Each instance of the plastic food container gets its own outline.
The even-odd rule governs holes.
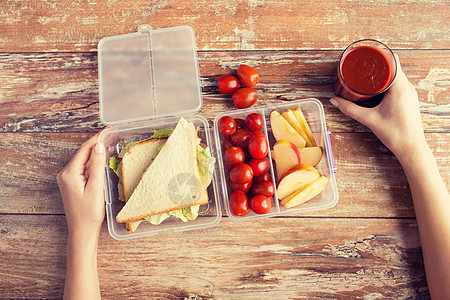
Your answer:
[[[336,169],[329,137],[330,132],[327,130],[322,103],[316,99],[307,99],[294,101],[284,104],[279,104],[267,106],[261,106],[220,113],[216,117],[214,123],[214,131],[216,138],[216,146],[221,178],[223,203],[228,216],[236,221],[241,221],[260,218],[283,215],[294,213],[326,209],[335,206],[338,200],[338,195],[335,178]],[[220,118],[224,116],[229,116],[235,119],[244,119],[251,113],[257,113],[264,117],[265,126],[262,131],[268,138],[269,144],[269,148],[272,149],[275,142],[270,126],[270,113],[274,110],[278,111],[280,114],[288,109],[293,110],[299,106],[307,120],[318,146],[322,146],[324,150],[322,158],[318,165],[314,167],[323,175],[326,175],[329,180],[327,187],[318,195],[309,201],[293,208],[286,209],[279,202],[276,192],[275,192],[273,205],[271,211],[266,214],[257,214],[251,211],[246,216],[235,216],[231,211],[228,199],[232,191],[226,184],[226,180],[229,176],[229,172],[225,168],[223,162],[223,150],[221,146],[225,137],[219,133],[217,124]],[[271,166],[268,172],[271,174],[274,185],[277,186],[277,182],[275,174],[275,165],[269,150],[268,156],[271,162]]]
[[[322,106],[318,100],[312,99],[301,100],[274,106],[262,106],[241,110],[230,111],[219,114],[214,121],[214,128],[211,128],[205,118],[197,114],[202,107],[201,88],[195,44],[194,31],[189,27],[185,26],[154,30],[149,25],[142,25],[137,33],[108,37],[101,40],[98,47],[100,104],[100,117],[102,122],[111,127],[101,133],[99,140],[105,145],[107,153],[105,185],[105,197],[108,228],[110,235],[117,240],[123,240],[149,236],[168,231],[181,231],[213,227],[220,222],[222,215],[222,204],[230,218],[239,221],[328,208],[336,205],[338,197],[334,175],[334,163]],[[270,111],[276,109],[281,112],[288,108],[294,108],[298,106],[303,110],[318,144],[324,147],[324,156],[317,168],[321,174],[327,175],[329,183],[326,189],[314,199],[295,208],[287,209],[280,207],[275,194],[274,205],[269,214],[257,215],[252,212],[242,217],[234,216],[230,211],[228,200],[230,192],[226,184],[227,172],[223,167],[221,143],[223,138],[218,132],[216,124],[221,116],[227,115],[237,118],[243,118],[251,112],[257,112],[264,116],[266,124],[264,131],[272,148],[274,140],[271,134],[268,119]],[[123,146],[132,141],[137,141],[150,137],[156,129],[175,128],[181,116],[199,128],[199,136],[204,144],[208,146],[216,160],[216,165],[212,182],[208,188],[209,203],[200,207],[199,216],[196,220],[185,222],[171,217],[157,226],[143,221],[134,233],[128,233],[124,223],[118,223],[115,217],[124,205],[118,198],[118,177],[108,166],[109,158],[118,156]],[[271,167],[272,179],[275,168]]]

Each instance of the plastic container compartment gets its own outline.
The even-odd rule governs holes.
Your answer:
[[[330,132],[327,130],[322,103],[316,99],[305,99],[290,102],[285,104],[279,104],[267,106],[263,106],[220,113],[215,119],[214,124],[214,131],[216,138],[216,146],[218,154],[218,162],[221,170],[220,174],[221,178],[224,206],[229,217],[236,221],[240,221],[284,215],[292,213],[304,212],[317,210],[328,209],[336,205],[338,200],[338,193],[336,185],[335,174],[336,170],[329,137]],[[226,180],[229,176],[229,172],[224,168],[223,159],[223,151],[221,145],[225,137],[219,133],[217,124],[219,119],[224,116],[229,116],[235,118],[245,119],[250,113],[258,113],[264,118],[265,126],[262,131],[268,138],[270,150],[272,149],[275,142],[270,126],[270,114],[273,110],[277,110],[280,114],[288,109],[293,109],[300,107],[307,120],[318,146],[322,146],[324,150],[322,159],[316,167],[320,173],[327,176],[329,180],[327,187],[318,195],[309,201],[298,206],[287,209],[279,203],[276,192],[274,198],[273,206],[270,212],[262,215],[256,214],[250,210],[248,214],[244,216],[236,216],[231,213],[228,199],[232,191],[226,184]],[[273,182],[277,187],[274,165],[269,151],[268,155],[271,162],[271,166],[269,172],[272,176]]]
[[[185,222],[175,218],[171,217],[167,219],[160,224],[155,226],[145,221],[141,223],[134,234],[127,231],[124,223],[118,223],[115,218],[124,205],[124,203],[118,199],[118,178],[112,169],[106,166],[106,180],[105,189],[106,211],[109,232],[112,237],[119,240],[129,239],[149,236],[170,230],[179,231],[207,228],[214,226],[219,223],[222,215],[221,206],[217,199],[220,199],[217,179],[219,178],[218,169],[215,170],[212,182],[208,188],[208,196],[209,200],[208,204],[200,206],[199,216],[196,220]],[[153,134],[154,130],[169,128],[174,128],[181,117],[174,117],[160,120],[155,120],[146,124],[128,126],[106,130],[101,136],[101,140],[104,144],[107,151],[107,161],[112,156],[117,157],[122,147],[131,141],[138,141],[149,137]],[[190,117],[184,116],[186,120],[192,122],[199,130],[198,135],[206,145],[213,145],[214,150],[214,143],[211,138],[208,123],[203,117],[194,115]]]
[[[105,192],[106,211],[109,233],[114,239],[123,240],[148,236],[169,230],[179,231],[205,228],[215,226],[221,219],[221,209],[218,192],[218,173],[214,174],[212,183],[208,188],[209,204],[200,207],[199,216],[196,220],[185,222],[171,217],[156,226],[146,222],[141,223],[135,233],[127,233],[125,223],[118,223],[115,217],[124,204],[118,198],[118,177],[108,166],[109,158],[118,155],[122,147],[132,141],[138,141],[150,137],[156,129],[175,128],[181,116],[199,128],[199,136],[204,144],[211,148],[213,154],[215,145],[212,139],[207,121],[199,115],[194,115],[202,108],[202,101],[194,34],[190,27],[185,26],[156,30],[147,25],[139,27],[140,32],[104,38],[100,41],[98,47],[100,106],[100,117],[103,123],[112,127],[102,132],[100,139],[107,151],[106,181]]]

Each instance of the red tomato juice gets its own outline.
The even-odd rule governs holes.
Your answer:
[[[390,83],[390,74],[391,72],[389,63],[387,59],[380,51],[375,48],[367,46],[361,46],[355,48],[348,53],[342,62],[341,71],[342,77],[349,87],[355,91],[362,94],[375,94],[380,92],[387,88]]]

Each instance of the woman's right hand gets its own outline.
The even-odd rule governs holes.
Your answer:
[[[360,106],[352,102],[339,97],[330,98],[330,102],[337,107],[346,115],[369,127],[372,131],[382,142],[388,148],[400,159],[404,156],[414,151],[418,148],[423,148],[426,144],[423,128],[420,115],[419,104],[417,93],[412,85],[408,80],[401,68],[398,56],[395,54],[397,63],[397,75],[392,85],[386,93],[379,105],[373,108],[368,108]]]

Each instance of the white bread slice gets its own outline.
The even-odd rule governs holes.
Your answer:
[[[156,157],[158,149],[167,141],[167,138],[153,138],[139,143],[132,146],[129,150],[124,156],[122,162],[122,171],[124,190],[124,195],[125,201],[129,201],[128,200],[140,181],[145,171],[150,165]]]
[[[141,179],[143,174],[156,157],[158,150],[167,140],[167,138],[153,138],[133,145],[123,157],[122,162],[123,191],[125,202],[127,202]],[[142,221],[137,221],[135,222],[130,222],[126,223],[126,227],[129,232],[134,232]]]
[[[125,205],[115,218],[119,223],[139,221],[148,216],[188,207],[195,205],[202,205],[207,203],[202,195],[202,188],[198,170],[196,147],[197,143],[196,131],[194,125],[181,117],[179,122],[153,162],[144,173],[141,180]]]

